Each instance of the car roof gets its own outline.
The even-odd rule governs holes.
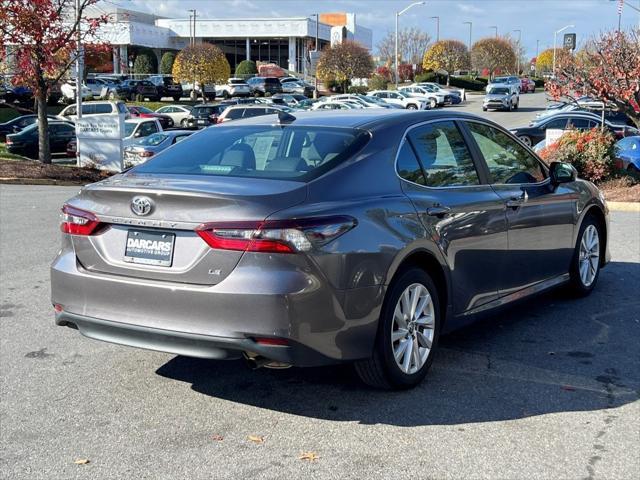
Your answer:
[[[136,123],[140,123],[150,121],[158,121],[157,118],[153,117],[147,117],[145,118],[135,118],[127,119],[126,118],[125,123],[129,123],[131,124]]]
[[[317,110],[312,112],[302,111],[297,111],[289,113],[297,119],[287,125],[305,126],[357,128],[368,129],[387,128],[407,126],[423,122],[441,119],[446,120],[478,120],[494,125],[494,123],[479,116],[467,113],[446,111],[410,111],[402,109],[355,109],[342,111],[337,116],[335,111],[327,111]],[[230,126],[247,125],[273,125],[273,115],[266,115],[237,120],[226,125]],[[215,128],[224,128],[226,124],[221,124]]]

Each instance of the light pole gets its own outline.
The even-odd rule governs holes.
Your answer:
[[[431,19],[436,19],[436,41],[439,41],[439,29],[440,17],[438,16],[432,16]]]
[[[315,39],[315,50],[314,48],[315,56],[314,54],[315,60],[315,64],[317,67],[317,63],[319,48],[318,41],[319,43],[319,14],[315,13],[310,16],[315,17],[316,28]],[[314,90],[313,99],[318,98],[318,88],[317,73],[314,67]]]
[[[395,22],[395,57],[394,61],[395,69],[395,85],[397,90],[398,84],[398,27],[398,23],[399,17],[411,8],[418,5],[422,5],[426,4],[426,1],[418,1],[420,2],[415,2],[411,4],[402,10],[396,13]]]
[[[495,31],[495,36],[497,39],[498,35],[498,27],[496,26],[491,26],[488,28],[496,30]]]
[[[552,72],[553,78],[555,78],[556,64],[556,50],[557,38],[557,34],[569,28],[573,28],[575,26],[572,24],[564,27],[554,32],[554,38],[553,55],[553,59]]]
[[[538,38],[536,41],[536,62],[534,66],[534,73],[537,78],[538,76],[537,67],[539,52],[539,44],[540,40]]]
[[[520,29],[516,29],[512,31],[514,32],[518,32],[518,38],[516,55],[517,65],[516,75],[519,75],[520,67],[520,53],[521,35],[522,31]]]
[[[470,21],[466,21],[468,22],[463,22],[463,24],[468,24],[469,26],[469,45],[468,47],[470,52],[472,45],[472,22]]]

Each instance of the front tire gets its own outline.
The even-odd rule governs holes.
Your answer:
[[[431,366],[438,339],[441,320],[437,288],[429,275],[419,268],[410,268],[399,275],[389,287],[381,313],[373,354],[371,358],[356,362],[355,369],[362,381],[372,387],[384,389],[405,389],[414,387],[422,381]]]
[[[414,104],[408,104],[406,108],[410,110],[416,110],[419,108]]]
[[[532,141],[530,137],[526,135],[523,135],[518,137],[520,141],[524,143],[526,146],[531,147],[532,145]]]
[[[569,288],[574,295],[582,297],[591,293],[595,286],[599,277],[600,269],[600,258],[602,254],[602,234],[601,227],[594,216],[588,215],[583,221],[579,231],[577,242],[571,264]]]

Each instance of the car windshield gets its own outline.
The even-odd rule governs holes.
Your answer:
[[[160,133],[156,133],[146,137],[138,143],[141,145],[152,146],[157,146],[168,138],[168,135]]]
[[[315,178],[351,156],[366,143],[369,137],[368,133],[350,128],[281,126],[265,125],[244,125],[208,129],[181,142],[161,156],[134,169],[134,173],[197,175],[281,179],[289,179],[299,181],[307,181]]]
[[[140,113],[146,113],[144,114],[155,113],[152,110],[146,107],[142,106],[133,106],[132,109],[133,109]]]
[[[495,87],[490,89],[489,94],[502,95],[508,94],[509,93],[509,89],[504,87]]]
[[[507,83],[509,79],[507,78],[509,77],[496,77],[495,79],[494,77],[493,83]]]
[[[130,137],[133,133],[136,127],[137,123],[129,122],[125,122],[125,137]]]

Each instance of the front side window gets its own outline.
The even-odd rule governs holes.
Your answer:
[[[433,122],[413,129],[407,135],[417,155],[426,176],[424,185],[432,187],[445,187],[475,185],[479,184],[479,178],[470,152],[459,130],[453,121]]]
[[[490,126],[474,122],[468,122],[468,126],[484,158],[491,176],[491,184],[516,184],[537,183],[543,181],[546,176],[541,164],[537,159],[515,140],[499,130]]]

